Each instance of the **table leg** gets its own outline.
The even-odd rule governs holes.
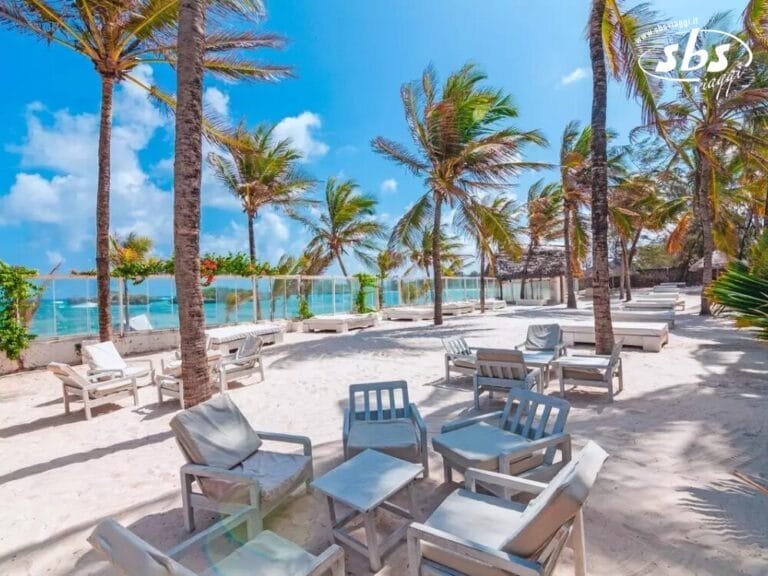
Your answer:
[[[375,511],[372,510],[364,514],[366,538],[369,556],[370,566],[373,572],[378,572],[381,568],[381,560],[378,539],[375,524]]]
[[[331,546],[335,544],[334,532],[335,526],[337,522],[335,510],[334,502],[332,498],[327,496],[326,498],[328,509],[330,522],[329,533],[329,540]]]
[[[422,520],[420,511],[418,507],[417,500],[415,492],[415,488],[414,481],[408,484],[407,488],[410,504],[410,509],[411,515],[414,521],[419,522]]]

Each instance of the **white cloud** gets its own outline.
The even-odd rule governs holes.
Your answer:
[[[203,96],[203,102],[205,106],[221,117],[228,117],[229,113],[229,96],[220,90],[214,87],[210,87],[205,89]]]
[[[380,186],[380,190],[382,194],[393,194],[397,192],[398,188],[398,183],[394,178],[390,178],[383,181]]]
[[[329,146],[325,143],[315,138],[315,131],[322,127],[320,116],[310,111],[306,111],[295,117],[287,117],[282,120],[275,126],[274,133],[275,137],[282,139],[289,138],[295,147],[303,154],[305,161],[326,155],[329,150]]]
[[[586,78],[588,75],[586,69],[578,67],[572,71],[568,74],[562,77],[559,83],[564,86],[574,83]]]

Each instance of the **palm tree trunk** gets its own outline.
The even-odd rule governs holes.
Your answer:
[[[480,255],[480,293],[479,297],[480,303],[480,309],[481,313],[485,313],[485,254],[483,250],[481,250]]]
[[[602,24],[605,11],[605,0],[593,0],[592,10],[589,25],[589,38],[590,56],[593,74],[593,96],[591,125],[592,131],[591,149],[592,155],[592,230],[593,273],[592,278],[596,350],[596,354],[610,354],[614,343],[610,304],[608,245],[607,159],[607,142],[606,125],[607,103],[607,79],[602,32]]]
[[[204,315],[200,276],[199,236],[200,232],[200,196],[202,157],[202,102],[204,39],[205,24],[204,3],[194,0],[181,0],[179,14],[176,129],[174,175],[174,218],[175,276],[177,292],[181,341],[182,375],[184,386],[184,405],[189,408],[206,400],[211,396],[208,364],[205,348]]]
[[[441,248],[441,218],[442,198],[435,194],[434,210],[432,258],[434,285],[434,325],[443,325],[442,302],[443,297],[442,290]]]
[[[341,257],[341,253],[337,251],[336,254],[337,261],[340,267],[342,274],[345,278],[349,276],[348,275],[346,269],[344,265]]]
[[[98,153],[98,171],[96,223],[96,249],[97,291],[99,330],[100,341],[109,341],[112,335],[110,272],[109,256],[110,242],[109,238],[110,216],[111,142],[113,96],[115,78],[110,76],[102,76],[102,88]]]
[[[531,244],[526,255],[522,272],[521,280],[520,295],[520,300],[524,300],[526,295],[525,288],[526,280],[527,280],[530,263],[533,255],[535,247]]]
[[[255,219],[255,213],[251,213],[247,213],[249,240],[249,247],[250,261],[252,265],[256,265],[257,258],[254,229]],[[261,311],[260,300],[258,290],[258,277],[256,280],[255,303],[256,320],[260,319]]]
[[[711,315],[710,301],[706,296],[706,290],[711,283],[713,275],[712,268],[712,260],[714,249],[714,244],[712,230],[712,210],[711,201],[712,169],[709,160],[703,155],[699,155],[699,161],[698,165],[701,171],[700,186],[697,194],[699,203],[699,216],[702,233],[703,255],[702,287],[701,306],[700,315],[706,316]]]
[[[566,197],[563,223],[564,245],[565,271],[567,298],[567,308],[572,309],[576,309],[577,305],[575,293],[574,277],[571,263],[572,259],[571,234],[571,209],[570,202]]]

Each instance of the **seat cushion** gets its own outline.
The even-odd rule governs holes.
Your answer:
[[[229,469],[241,463],[257,451],[261,444],[260,439],[245,417],[228,395],[221,394],[197,406],[180,412],[171,420],[170,425],[187,456],[193,463]]]
[[[95,389],[89,390],[89,396],[92,398],[100,398],[124,391],[130,391],[133,387],[132,383],[123,381],[116,383],[110,383],[107,380],[104,384]]]
[[[234,466],[231,470],[245,474],[259,481],[260,491],[260,501],[262,510],[266,510],[293,491],[303,479],[310,477],[312,468],[311,457],[303,455],[279,453],[261,450],[246,459],[242,464]],[[250,500],[249,484],[228,482],[223,480],[201,479],[200,483],[202,491],[208,498],[220,503],[234,503],[247,504]]]
[[[573,356],[561,361],[564,378],[569,378],[573,379],[602,381],[609,362],[608,358],[591,357],[587,356],[581,357]]]
[[[366,449],[373,449],[403,460],[414,462],[420,462],[420,448],[415,426],[409,419],[395,419],[394,420],[372,421],[353,421],[347,443],[348,457],[352,457]]]
[[[129,365],[123,372],[125,376],[137,378],[150,375],[151,371],[149,367],[139,366],[133,366]]]
[[[85,346],[86,357],[88,357],[90,366],[94,369],[99,370],[123,370],[127,368],[126,363],[117,350],[113,342],[109,341]]]
[[[499,456],[504,452],[509,452],[531,442],[522,436],[504,430],[496,426],[482,422],[476,424],[434,436],[432,440],[435,451],[439,453],[450,463],[461,469],[473,467],[497,472]]]
[[[447,497],[425,522],[427,526],[499,551],[516,530],[525,507],[521,504],[471,492],[460,488]],[[470,560],[466,557],[427,543],[422,543],[422,554],[427,559],[461,573],[482,576],[508,576],[507,573],[489,566],[482,565]]]
[[[476,369],[476,359],[474,355],[468,355],[466,356],[454,357],[453,362],[452,360],[454,366],[463,368],[472,369]]]
[[[252,576],[257,574],[261,576],[307,576],[316,558],[292,542],[284,539],[270,531],[262,531],[256,537],[237,549],[231,554],[204,572],[202,576]]]

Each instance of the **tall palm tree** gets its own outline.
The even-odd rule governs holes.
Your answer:
[[[764,51],[768,51],[768,0],[749,0],[743,14],[744,29],[755,48]]]
[[[402,239],[398,247],[402,248],[404,258],[409,264],[404,273],[406,277],[416,270],[424,273],[423,292],[430,292],[434,300],[436,284],[433,280],[431,270],[434,271],[434,245],[433,230],[431,225],[425,224],[418,230]],[[441,272],[446,268],[462,269],[464,262],[464,257],[460,253],[462,245],[457,237],[446,233],[445,229],[441,228],[439,238],[440,252],[444,266]]]
[[[117,235],[113,235],[110,239],[111,243],[110,260],[112,267],[112,273],[120,278],[120,290],[122,291],[124,324],[128,325],[130,317],[128,286],[127,282],[130,277],[136,278],[135,284],[144,279],[139,277],[138,269],[146,260],[153,247],[154,243],[151,237],[141,235],[132,232],[122,239]]]
[[[378,279],[379,303],[380,308],[384,306],[384,282],[392,273],[403,265],[405,259],[403,253],[389,248],[387,248],[378,252],[376,256],[375,261],[371,267],[375,272]]]
[[[495,276],[495,265],[497,256],[504,256],[518,260],[522,252],[521,245],[517,235],[517,210],[513,200],[502,193],[478,199],[478,204],[484,207],[478,212],[476,220],[472,221],[466,219],[463,212],[459,211],[455,212],[453,227],[461,231],[474,242],[479,257],[480,273],[480,305],[481,313],[485,313],[486,259],[493,274]],[[499,230],[505,230],[507,234],[494,233]]]
[[[530,264],[537,249],[541,246],[542,242],[550,241],[560,237],[563,233],[561,216],[563,199],[562,188],[558,183],[545,183],[540,179],[529,188],[526,205],[528,222],[526,227],[529,238],[528,250],[525,256],[521,280],[520,295],[521,300],[526,298],[525,287]]]
[[[295,214],[295,210],[312,202],[305,196],[316,182],[301,172],[298,165],[302,157],[301,153],[292,147],[290,139],[277,140],[274,136],[274,126],[266,125],[257,126],[251,134],[242,122],[233,133],[231,139],[225,145],[228,155],[211,152],[207,158],[217,177],[241,202],[243,210],[247,217],[249,236],[249,251],[251,262],[255,263],[257,258],[254,229],[254,223],[260,210],[268,206],[276,207],[291,216]]]
[[[357,184],[352,180],[339,181],[332,177],[326,182],[323,211],[316,217],[306,213],[297,216],[313,235],[307,247],[307,253],[322,261],[336,260],[344,277],[349,276],[343,260],[344,255],[350,252],[359,260],[365,263],[371,263],[372,253],[376,251],[376,240],[381,239],[385,236],[385,228],[375,217],[375,208],[378,202],[374,197],[361,192]]]
[[[96,258],[100,339],[110,339],[111,326],[109,256],[110,178],[113,93],[116,84],[127,81],[141,87],[163,104],[173,107],[174,99],[156,87],[148,85],[133,73],[138,65],[162,63],[177,67],[177,27],[180,11],[179,1],[126,0],[119,2],[100,2],[96,0],[61,1],[29,0],[0,0],[0,22],[47,42],[64,46],[89,59],[100,77],[101,91],[96,214]],[[203,61],[204,68],[215,75],[230,79],[252,79],[265,80],[285,76],[289,71],[286,67],[268,66],[242,58],[241,50],[280,46],[284,43],[278,36],[247,31],[232,31],[229,23],[221,25],[234,15],[253,21],[261,19],[265,13],[261,0],[215,0],[207,5],[210,23],[204,38],[204,48],[208,54]]]
[[[447,204],[462,212],[466,221],[478,221],[478,215],[483,209],[477,202],[477,193],[486,190],[495,190],[506,186],[510,178],[529,168],[541,168],[543,164],[521,160],[522,149],[529,144],[546,144],[545,138],[535,131],[522,132],[506,124],[519,114],[509,96],[498,90],[482,86],[487,77],[474,65],[468,64],[448,77],[442,87],[438,86],[435,72],[430,66],[423,74],[421,80],[406,84],[400,90],[408,128],[417,149],[414,153],[403,145],[379,136],[372,143],[374,150],[393,160],[424,180],[427,191],[400,220],[394,228],[390,242],[396,244],[417,233],[431,219],[433,234],[433,265],[435,288],[435,325],[442,325],[442,258],[440,244],[443,206]],[[507,232],[498,226],[493,232],[494,237],[503,238]]]

